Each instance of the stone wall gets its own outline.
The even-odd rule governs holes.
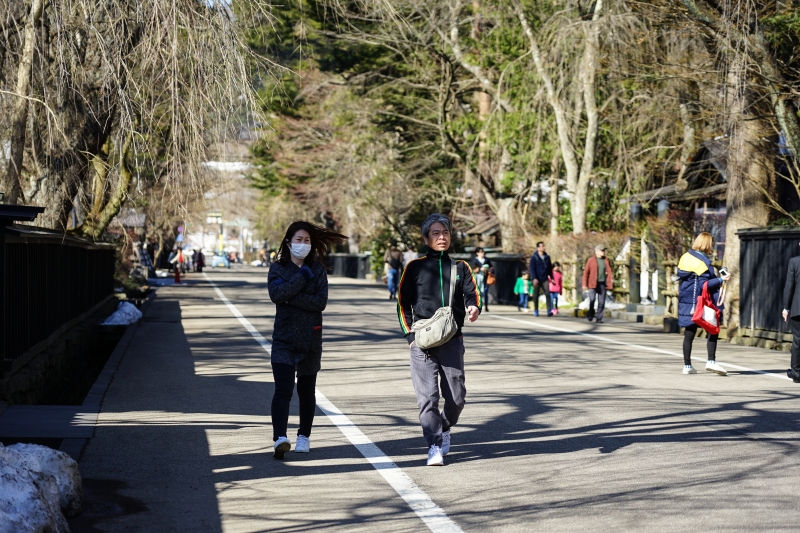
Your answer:
[[[40,404],[63,405],[80,405],[82,400],[81,393],[85,381],[87,392],[104,363],[124,331],[125,327],[113,326],[99,326],[101,322],[115,310],[119,302],[117,298],[111,298],[91,315],[72,327],[56,339],[53,343],[31,359],[25,366],[15,372],[0,379],[0,412],[9,404],[36,405]]]

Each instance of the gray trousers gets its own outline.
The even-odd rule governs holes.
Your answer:
[[[589,290],[589,299],[590,301],[588,315],[591,318],[597,317],[598,319],[602,320],[605,306],[606,296],[606,284],[598,282],[596,288]],[[597,298],[597,311],[595,315],[595,301]]]
[[[465,404],[466,389],[465,385],[463,336],[459,336],[438,347],[429,349],[427,354],[418,348],[415,344],[410,347],[410,364],[412,380],[416,395],[419,411],[419,418],[428,447],[435,444],[441,447],[443,431],[449,431],[457,422]],[[440,388],[441,382],[441,394],[444,398],[444,408],[439,411]]]

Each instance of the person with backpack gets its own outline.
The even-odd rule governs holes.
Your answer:
[[[401,279],[397,298],[398,314],[402,331],[409,345],[411,375],[419,410],[419,418],[428,450],[427,466],[442,466],[451,446],[451,429],[458,421],[465,404],[464,342],[462,331],[465,320],[475,323],[480,313],[481,300],[470,266],[465,262],[452,260],[448,253],[451,242],[452,226],[449,218],[441,214],[432,214],[426,218],[421,227],[422,237],[429,250],[426,255],[408,264]],[[439,410],[440,393],[444,398],[443,409]]]
[[[385,271],[387,279],[387,286],[389,293],[389,300],[396,299],[397,289],[400,274],[403,267],[403,253],[398,249],[396,239],[390,240],[390,247],[386,250],[384,258],[385,267]]]
[[[529,271],[531,280],[533,284],[534,316],[539,316],[539,300],[540,294],[544,294],[546,299],[547,311],[547,316],[552,316],[552,304],[549,295],[549,280],[552,276],[552,265],[550,256],[546,252],[546,248],[544,243],[540,241],[536,245],[537,250],[532,254],[529,264]]]
[[[295,452],[306,453],[310,451],[310,436],[316,407],[315,398],[315,387],[317,375],[321,367],[322,345],[322,314],[328,302],[328,286],[326,260],[328,252],[335,244],[345,242],[347,237],[322,227],[303,221],[296,221],[289,226],[279,249],[276,262],[271,265],[268,274],[268,287],[269,297],[276,307],[272,339],[271,364],[275,388],[271,408],[275,459],[282,459],[291,448],[291,442],[287,435],[289,411],[296,379],[300,413]]]
[[[713,252],[714,244],[712,234],[703,231],[695,239],[692,245],[692,249],[685,253],[679,260],[677,274],[680,281],[678,300],[678,326],[685,328],[683,346],[684,367],[683,374],[697,374],[691,363],[692,344],[699,327],[694,323],[693,318],[697,303],[697,297],[701,295],[704,284],[708,284],[707,289],[712,299],[717,300],[717,296],[722,283],[730,280],[730,274],[718,275],[711,263],[710,257]],[[707,348],[708,358],[705,370],[726,376],[727,371],[716,362],[716,349],[719,335],[708,335]],[[723,305],[718,305],[721,311]]]

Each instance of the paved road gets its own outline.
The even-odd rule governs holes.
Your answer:
[[[788,354],[720,344],[718,360],[738,367],[727,378],[703,372],[704,344],[696,343],[698,375],[684,377],[679,355],[682,338],[623,323],[596,325],[567,317],[536,318],[498,307],[465,328],[468,401],[444,468],[424,467],[425,454],[407,362],[407,349],[398,329],[395,307],[381,288],[351,280],[331,278],[331,300],[325,315],[325,351],[317,388],[353,424],[344,431],[361,432],[398,466],[384,477],[332,421],[318,410],[310,455],[287,454],[285,462],[272,460],[268,405],[273,391],[268,356],[243,323],[270,339],[274,309],[266,294],[266,270],[245,268],[189,276],[189,284],[160,289],[136,332],[105,399],[95,435],[80,460],[90,504],[85,517],[75,523],[74,531],[425,531],[426,525],[389,483],[411,483],[432,515],[435,531],[751,531],[796,530],[800,471],[798,464],[798,386],[779,375],[788,364]],[[210,279],[231,303],[222,302]]]

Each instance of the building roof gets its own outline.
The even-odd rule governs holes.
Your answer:
[[[465,233],[468,235],[491,235],[495,233],[499,230],[500,225],[498,220],[495,216],[477,224],[470,229]]]

